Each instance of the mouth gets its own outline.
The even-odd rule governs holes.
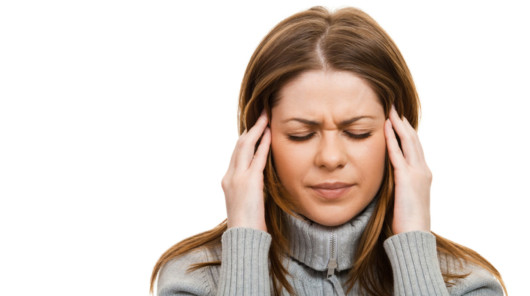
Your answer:
[[[347,192],[355,185],[353,184],[338,182],[332,183],[324,183],[318,184],[314,186],[309,187],[319,196],[327,200],[332,200],[337,199],[347,194]]]

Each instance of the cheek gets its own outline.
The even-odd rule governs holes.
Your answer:
[[[363,175],[365,179],[371,183],[375,183],[379,184],[381,181],[383,176],[385,165],[386,147],[386,143],[383,132],[378,134],[374,135],[370,141],[365,144],[367,145],[363,147],[363,157],[357,158],[362,161],[361,166],[363,171]]]
[[[290,188],[289,183],[293,182],[302,178],[301,174],[308,171],[303,167],[306,167],[308,153],[302,149],[302,145],[298,145],[287,140],[284,136],[276,134],[272,131],[271,150],[275,167],[279,178],[283,185]]]

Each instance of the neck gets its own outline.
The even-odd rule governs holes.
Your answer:
[[[318,224],[302,216],[293,216],[283,212],[286,217],[289,242],[290,257],[318,271],[323,271],[334,272],[335,269],[341,271],[353,267],[354,261],[354,255],[360,240],[360,238],[369,220],[372,215],[376,204],[375,198],[363,211],[349,221],[341,225],[333,227],[329,227]]]

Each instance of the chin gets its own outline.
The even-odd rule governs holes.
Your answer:
[[[305,207],[302,208],[300,214],[301,214],[313,222],[324,226],[331,227],[339,226],[348,222],[353,219],[362,212],[371,201],[373,199],[364,199],[360,200],[350,199],[349,202],[343,203],[332,204],[310,203],[306,203]]]
[[[316,223],[324,226],[331,227],[339,226],[349,221],[355,217],[359,213],[354,213],[348,212],[342,207],[334,209],[326,209],[325,207],[319,209],[321,210],[314,213],[308,213],[306,216],[307,218]]]

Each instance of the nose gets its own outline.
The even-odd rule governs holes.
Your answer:
[[[314,160],[317,167],[326,169],[330,171],[341,168],[345,166],[347,162],[347,155],[343,144],[339,136],[337,136],[336,132],[331,132],[327,133],[325,131],[319,139],[320,141]]]

